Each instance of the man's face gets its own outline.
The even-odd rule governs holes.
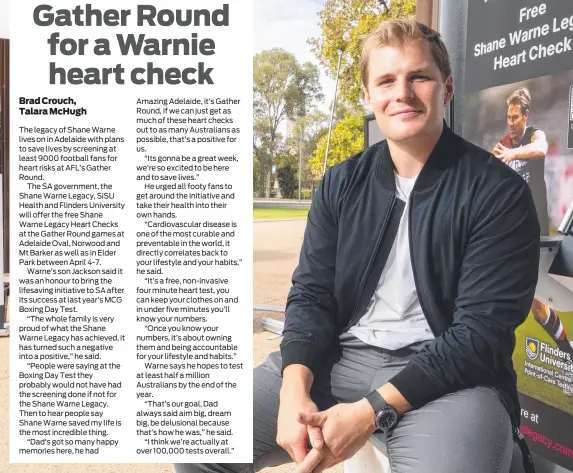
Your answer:
[[[517,104],[510,104],[508,108],[507,120],[508,132],[511,139],[514,139],[522,136],[525,130],[529,111],[522,115],[521,105]]]
[[[450,101],[454,91],[452,76],[448,77],[445,81],[432,55],[429,43],[424,40],[406,44],[402,47],[388,46],[372,50],[369,57],[367,86],[364,91],[366,101],[375,115],[379,128],[389,140],[397,142],[411,142],[441,130],[445,104]]]

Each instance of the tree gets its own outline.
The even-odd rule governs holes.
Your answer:
[[[254,191],[259,188],[260,184],[261,173],[260,168],[260,164],[255,155],[253,155],[253,191]]]
[[[310,178],[308,162],[310,157],[314,155],[318,141],[322,136],[328,132],[328,116],[322,111],[315,109],[305,116],[294,122],[290,122],[288,127],[289,133],[285,145],[285,150],[277,160],[279,167],[289,165],[298,169],[300,154],[300,140],[302,131],[302,157],[303,179]]]
[[[298,181],[299,163],[301,155],[300,150],[300,142],[302,137],[302,164],[301,183],[303,189],[308,189],[313,187],[312,182],[314,178],[311,172],[310,160],[314,155],[317,146],[318,140],[328,132],[328,115],[318,109],[314,109],[307,115],[294,122],[289,121],[288,126],[288,135],[283,148],[282,152],[278,154],[275,161],[278,168],[289,167],[296,171],[296,185],[298,191]]]
[[[279,124],[288,118],[293,119],[304,114],[317,101],[322,101],[322,96],[319,81],[319,72],[317,67],[310,63],[299,64],[294,55],[281,49],[277,48],[262,52],[254,56],[254,118],[253,151],[259,162],[261,175],[259,192],[267,197],[270,195],[270,186],[272,167],[278,154],[282,151],[282,137],[278,130]]]
[[[362,113],[358,112],[357,113],[349,114],[342,120],[334,125],[332,130],[327,167],[341,162],[364,149],[364,119]],[[324,135],[320,139],[313,157],[310,161],[313,176],[317,179],[321,179],[323,174],[324,161],[328,136]]]
[[[323,8],[319,14],[319,25],[323,34],[318,38],[308,40],[316,57],[332,77],[336,76],[339,55],[339,51],[343,50],[339,80],[339,92],[341,99],[357,108],[360,104],[361,94],[360,59],[362,48],[362,38],[374,30],[382,20],[415,16],[416,0],[394,0],[390,1],[372,0],[326,0]]]
[[[295,191],[298,187],[295,170],[289,166],[288,166],[278,169],[277,175],[279,186],[283,198],[293,198]]]

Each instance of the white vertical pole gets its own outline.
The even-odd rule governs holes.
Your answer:
[[[337,89],[340,71],[342,54],[342,49],[339,52],[339,57],[337,71],[335,88],[334,97],[332,104],[330,121],[329,126],[329,130],[328,134],[326,151],[325,156],[323,170],[323,176],[326,171],[327,161],[328,157],[330,140],[332,131],[332,125],[334,117],[335,108],[337,93]]]

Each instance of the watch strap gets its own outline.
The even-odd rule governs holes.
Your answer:
[[[376,415],[377,413],[386,408],[389,407],[384,399],[377,390],[373,390],[373,391],[364,397],[369,402],[373,409]]]
[[[378,431],[383,432],[387,432],[391,429],[393,429],[400,417],[395,409],[389,405],[379,393],[375,389],[365,397],[370,404],[374,411],[375,419],[374,424]],[[388,416],[391,416],[389,425],[388,423]]]

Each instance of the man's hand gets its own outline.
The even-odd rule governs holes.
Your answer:
[[[509,165],[515,158],[515,155],[513,149],[506,147],[500,143],[497,143],[493,150],[492,149],[492,154],[504,162],[504,163]]]
[[[297,416],[300,411],[307,414],[317,413],[318,409],[316,405],[306,393],[294,392],[285,389],[281,390],[277,429],[277,444],[283,448],[297,464],[303,461],[308,452],[307,444],[309,440],[312,446],[318,450],[322,448],[323,444],[323,435],[318,427],[303,425],[297,421]]]
[[[376,429],[374,425],[374,412],[368,401],[364,399],[354,403],[341,403],[325,411],[314,413],[299,412],[298,421],[303,425],[316,427],[322,430],[325,447],[318,449],[313,448],[301,463],[297,467],[294,473],[319,473],[351,457],[365,444],[369,437]]]

